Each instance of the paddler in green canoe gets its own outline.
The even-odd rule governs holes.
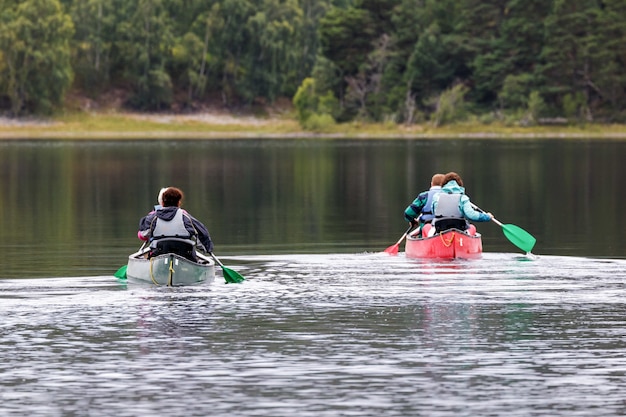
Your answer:
[[[194,249],[197,245],[202,250],[209,253],[213,251],[213,244],[208,231],[206,227],[181,207],[183,192],[175,187],[168,187],[162,194],[162,208],[154,210],[140,220],[138,236],[141,240],[150,241],[150,257],[156,256],[163,253],[175,253],[194,261],[198,260]]]

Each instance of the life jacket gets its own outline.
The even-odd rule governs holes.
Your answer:
[[[428,195],[427,200],[423,207],[421,211],[421,219],[420,217],[422,223],[427,223],[433,220],[435,216],[432,212],[432,206],[434,194],[435,195],[441,192],[441,187],[436,189],[432,189],[428,191]]]
[[[464,216],[459,207],[462,194],[460,193],[451,193],[441,192],[439,195],[437,204],[434,215],[433,224],[438,232],[452,228],[456,228],[462,230],[467,230],[468,224]]]
[[[184,216],[184,210],[179,208],[172,219],[168,221],[157,217],[155,218],[156,224],[152,233],[152,239],[151,247],[156,248],[158,243],[158,242],[169,241],[174,241],[186,243],[195,247],[196,241],[195,236],[189,233],[185,226],[183,218]]]

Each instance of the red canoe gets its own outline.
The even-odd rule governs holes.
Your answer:
[[[466,259],[480,258],[482,253],[482,240],[480,234],[470,235],[463,231],[456,229],[451,229],[442,233],[429,237],[423,238],[407,237],[405,247],[405,255],[410,258],[430,258],[453,259],[457,258]]]

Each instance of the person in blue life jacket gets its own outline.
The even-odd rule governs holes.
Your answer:
[[[404,214],[405,219],[416,229],[409,234],[412,236],[421,237],[424,225],[431,222],[434,217],[432,210],[432,205],[434,196],[441,191],[445,175],[437,173],[432,176],[431,181],[431,185],[429,189],[420,193],[410,205],[405,209]]]
[[[465,189],[460,175],[455,172],[449,172],[444,176],[441,192],[434,196],[432,209],[434,216],[432,223],[435,234],[454,228],[461,230],[469,230],[469,234],[475,234],[475,226],[471,225],[468,220],[476,222],[489,222],[494,216],[490,213],[486,213],[476,210],[471,202],[469,197],[465,194]]]
[[[183,192],[175,187],[168,187],[162,194],[162,208],[154,210],[140,220],[138,235],[142,241],[150,241],[150,249],[149,258],[166,253],[174,253],[195,261],[197,260],[195,249],[197,245],[204,252],[213,252],[213,244],[208,231],[206,227],[181,207]]]

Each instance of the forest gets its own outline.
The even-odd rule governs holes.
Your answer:
[[[367,121],[409,124],[428,122],[435,126],[465,120],[533,125],[543,123],[626,123],[626,0],[47,0],[0,0],[0,114],[13,117],[53,114],[63,108],[67,94],[73,91],[94,98],[116,91],[124,91],[124,107],[135,111],[154,112],[170,111],[189,112],[201,110],[206,103],[216,103],[227,109],[271,103],[286,98],[293,104],[297,119],[305,127],[353,121]]]

